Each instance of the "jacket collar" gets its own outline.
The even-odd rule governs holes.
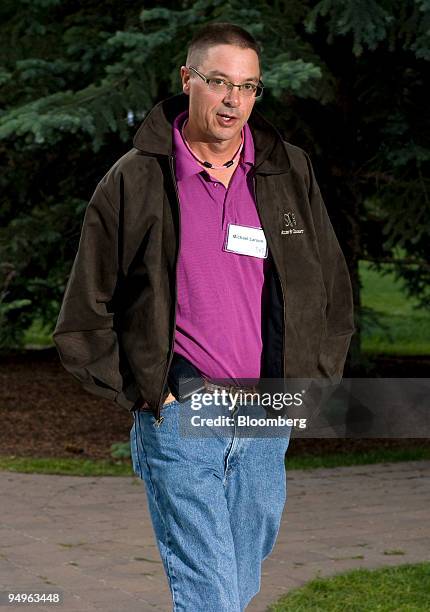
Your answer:
[[[180,113],[188,109],[188,96],[182,93],[166,99],[156,104],[147,115],[134,136],[133,146],[148,155],[164,155],[171,156],[173,147],[172,138],[172,128],[175,117]],[[263,117],[261,113],[253,109],[248,121],[254,141],[255,151],[255,171],[261,174],[278,174],[288,172],[292,166],[281,136],[275,127]]]

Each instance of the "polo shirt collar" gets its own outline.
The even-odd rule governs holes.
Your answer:
[[[206,170],[200,165],[189,151],[182,138],[181,129],[185,121],[188,117],[188,111],[182,111],[175,119],[173,123],[173,150],[175,154],[175,172],[177,180],[179,181],[202,172],[209,172],[210,169]],[[246,173],[254,165],[255,159],[255,155],[252,134],[247,122],[244,126],[244,144],[240,158],[239,164],[247,164]]]
[[[135,134],[133,141],[134,147],[146,155],[172,155],[172,127],[174,119],[179,113],[188,109],[189,100],[187,95],[181,93],[164,100],[155,105],[148,113]],[[255,171],[261,174],[277,174],[291,171],[291,162],[281,134],[277,129],[254,108],[248,121],[252,134],[255,150]]]

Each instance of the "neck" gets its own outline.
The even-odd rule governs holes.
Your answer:
[[[242,131],[234,139],[226,141],[208,141],[196,131],[187,119],[186,119],[182,132],[187,144],[192,150],[195,156],[202,160],[204,160],[218,166],[232,159],[238,151],[242,143]]]

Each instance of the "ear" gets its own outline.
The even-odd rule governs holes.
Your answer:
[[[182,88],[183,92],[187,95],[189,95],[190,89],[190,72],[186,66],[181,66],[180,73],[182,84]]]

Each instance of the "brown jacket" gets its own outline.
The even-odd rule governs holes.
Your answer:
[[[116,162],[98,184],[86,210],[78,250],[70,275],[53,337],[63,365],[88,391],[113,400],[125,408],[151,410],[158,419],[167,393],[166,380],[173,349],[176,303],[176,264],[179,247],[180,214],[172,151],[172,123],[175,116],[188,106],[188,97],[181,93],[158,104],[148,114],[135,135],[132,148]],[[263,339],[262,376],[268,378],[340,378],[354,329],[351,285],[347,266],[324,205],[308,155],[301,149],[283,140],[275,128],[254,109],[249,120],[255,146],[254,182],[257,208],[268,244],[270,265],[265,280],[268,298],[263,313]]]

